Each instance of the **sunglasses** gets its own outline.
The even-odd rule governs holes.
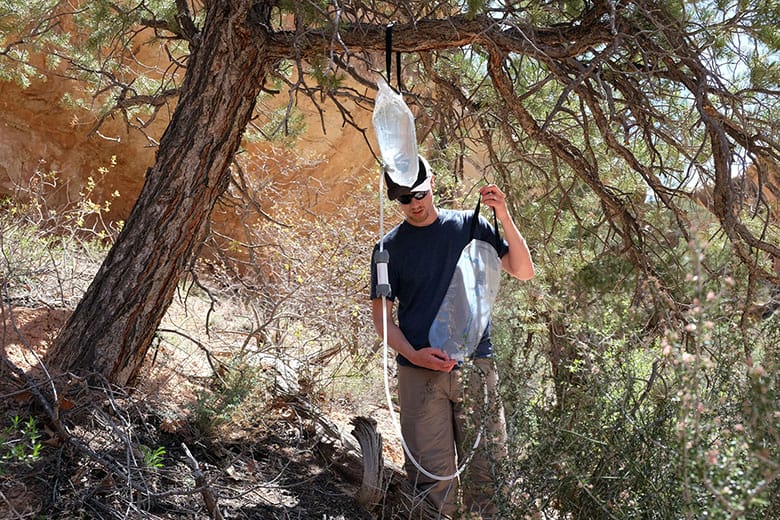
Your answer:
[[[425,198],[428,195],[429,191],[425,191],[423,192],[416,192],[399,196],[397,199],[400,204],[405,205],[412,203],[412,199],[421,200]]]

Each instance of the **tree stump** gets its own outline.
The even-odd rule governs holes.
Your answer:
[[[383,493],[383,471],[384,465],[382,451],[383,444],[381,435],[376,429],[377,424],[375,419],[357,416],[350,421],[354,428],[351,433],[357,440],[360,445],[363,458],[363,475],[360,488],[356,496],[357,501],[367,510],[372,512],[381,501]]]

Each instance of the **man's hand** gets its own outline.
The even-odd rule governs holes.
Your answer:
[[[433,370],[445,372],[450,372],[457,364],[457,360],[449,358],[445,351],[431,347],[426,347],[419,350],[414,351],[414,355],[410,358],[407,356],[410,362],[419,367],[427,368]]]
[[[494,184],[488,184],[479,189],[480,192],[482,203],[496,210],[497,218],[502,219],[502,217],[508,216],[508,213],[505,194]]]

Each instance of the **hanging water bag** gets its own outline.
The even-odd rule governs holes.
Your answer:
[[[501,263],[497,253],[501,239],[494,219],[496,243],[493,244],[474,238],[480,207],[479,202],[473,216],[470,234],[470,240],[461,253],[447,291],[429,330],[429,344],[444,351],[452,358],[461,361],[470,357],[477,348],[489,323],[491,311],[500,287]]]
[[[418,176],[418,153],[414,117],[411,111],[403,100],[402,96],[394,91],[381,76],[377,81],[378,85],[378,90],[373,113],[372,120],[386,174],[398,185],[410,187],[414,184]]]

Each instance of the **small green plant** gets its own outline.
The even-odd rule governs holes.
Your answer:
[[[153,450],[148,446],[141,444],[140,449],[143,455],[144,465],[149,468],[159,469],[163,467],[163,459],[166,453],[165,447],[160,446]]]
[[[262,397],[268,384],[262,377],[262,372],[258,367],[242,361],[237,361],[235,365],[228,368],[222,378],[215,378],[213,387],[199,392],[197,401],[193,409],[195,423],[200,431],[205,434],[212,434],[227,425],[234,425],[253,418],[257,415],[257,408],[265,401]]]
[[[40,459],[41,455],[42,445],[40,441],[41,435],[34,417],[30,417],[27,421],[23,421],[19,416],[14,416],[11,420],[11,424],[5,427],[0,434],[0,459],[5,463],[21,463],[34,462]]]

